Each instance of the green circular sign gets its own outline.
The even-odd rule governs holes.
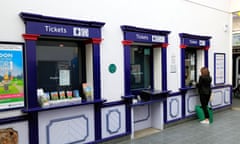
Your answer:
[[[109,69],[110,74],[111,73],[115,73],[117,68],[116,69],[116,65],[114,64],[110,64],[108,69]]]

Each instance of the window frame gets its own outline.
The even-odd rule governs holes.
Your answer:
[[[181,60],[180,58],[181,64],[181,85],[180,90],[182,90],[184,91],[190,88],[190,89],[193,87],[187,87],[185,83],[185,62],[186,48],[188,47],[192,47],[196,49],[197,54],[198,56],[198,54],[197,50],[201,50],[204,51],[203,58],[202,57],[200,58],[197,56],[198,57],[196,65],[199,61],[201,58],[203,61],[203,66],[208,67],[208,51],[210,47],[210,41],[211,37],[209,36],[203,36],[195,35],[184,33],[179,33],[180,40],[181,56]],[[198,66],[197,67],[198,69]],[[198,75],[198,72],[197,73]]]
[[[131,45],[139,44],[146,45],[150,45],[153,47],[152,48],[156,49],[160,48],[161,50],[160,56],[161,60],[161,64],[157,63],[161,68],[161,73],[158,73],[160,78],[159,84],[160,83],[162,84],[158,85],[160,90],[165,91],[167,90],[167,53],[168,39],[168,35],[171,31],[164,31],[149,29],[126,25],[122,25],[121,28],[123,32],[123,39],[122,43],[124,46],[123,52],[124,54],[124,97],[126,96],[130,96],[134,95],[131,90],[130,86],[131,80],[130,75],[130,53]],[[154,62],[152,62],[155,67],[155,65],[155,60],[153,60]],[[155,83],[156,79],[155,81],[153,81],[154,85],[156,85]]]
[[[86,57],[85,52],[86,47],[83,40],[67,39],[59,39],[47,38],[41,37],[37,40],[36,45],[36,51],[38,48],[38,42],[42,41],[43,42],[47,42],[52,43],[50,42],[57,43],[63,43],[67,42],[68,43],[72,43],[76,44],[77,50],[78,48],[77,56],[78,64],[79,66],[77,72],[78,70],[78,81],[79,83],[73,87],[72,86],[72,85],[68,87],[69,86],[63,86],[60,88],[61,86],[56,87],[55,91],[59,91],[60,89],[64,89],[64,87],[65,87],[66,90],[73,90],[77,89],[79,90],[81,95],[83,95],[82,88],[81,90],[82,85],[80,84],[85,83],[86,83]],[[37,53],[36,60],[36,64],[37,66],[39,61],[39,57]],[[72,80],[71,75],[70,77],[70,81],[71,85],[73,83]],[[37,76],[39,76],[38,73],[37,71]],[[58,47],[61,49],[61,46]],[[39,88],[38,85],[37,85],[38,89]],[[40,45],[43,46],[45,45]],[[45,90],[44,87],[43,89]],[[55,59],[54,61],[56,61]],[[48,87],[47,89],[49,89]],[[52,91],[54,91],[53,89]],[[70,87],[72,88],[69,88]]]
[[[22,12],[21,11],[20,16],[24,22],[26,30],[26,33],[22,35],[25,40],[25,45],[26,65],[25,69],[26,69],[26,97],[25,103],[26,103],[24,111],[27,112],[37,111],[41,111],[43,109],[39,105],[36,92],[37,88],[37,84],[36,63],[36,42],[38,38],[43,36],[47,38],[64,39],[74,39],[79,41],[84,40],[86,47],[86,54],[91,54],[91,66],[92,78],[91,85],[94,93],[93,96],[93,103],[101,102],[101,79],[100,56],[100,44],[102,40],[101,35],[101,29],[105,24],[104,22],[88,21],[76,20],[64,18],[48,16],[37,14]],[[45,27],[55,27],[58,31],[50,31]],[[72,105],[66,105],[67,108]],[[91,47],[91,50],[88,49]]]

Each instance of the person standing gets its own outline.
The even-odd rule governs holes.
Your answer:
[[[204,124],[208,124],[210,123],[209,121],[208,104],[210,99],[211,93],[211,88],[212,76],[211,78],[210,73],[207,67],[202,67],[200,71],[201,73],[200,77],[199,75],[199,80],[197,84],[198,92],[199,92],[201,105],[205,116],[205,119],[199,122]]]

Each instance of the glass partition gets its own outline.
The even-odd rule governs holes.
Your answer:
[[[196,49],[192,48],[186,48],[185,55],[185,85],[188,86],[192,86],[194,82],[197,82],[197,63],[196,65],[197,59],[197,54]]]
[[[151,49],[150,47],[142,46],[133,46],[131,49],[131,90],[138,89],[142,89],[151,88],[151,75],[152,71],[151,64]]]
[[[79,89],[83,80],[82,77],[83,74],[85,69],[83,62],[83,57],[82,52],[84,48],[80,48],[80,45],[75,41],[67,41],[47,40],[38,40],[37,43],[37,87],[40,88],[44,89],[44,91],[54,92],[54,91],[58,92]]]

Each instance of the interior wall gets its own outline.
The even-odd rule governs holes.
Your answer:
[[[173,73],[170,72],[170,65],[167,66],[168,88],[176,92],[180,86],[180,47],[179,49],[180,42],[179,33],[188,33],[197,35],[212,36],[211,43],[211,47],[209,51],[209,66],[213,75],[213,54],[216,52],[226,53],[227,61],[226,60],[227,66],[226,70],[227,74],[226,83],[230,83],[231,76],[230,53],[230,32],[226,26],[230,26],[231,15],[226,11],[230,1],[214,0],[214,3],[206,0],[201,0],[205,3],[196,3],[198,0],[173,0],[169,1],[143,0],[123,0],[119,1],[107,0],[89,0],[85,1],[73,0],[64,1],[54,0],[49,1],[47,0],[36,1],[28,0],[21,1],[17,0],[10,0],[2,2],[0,6],[2,13],[0,13],[1,22],[0,33],[0,41],[9,41],[24,42],[24,41],[21,35],[25,33],[24,24],[19,15],[20,12],[27,12],[51,16],[81,20],[105,22],[106,23],[102,30],[102,34],[103,40],[101,44],[101,89],[102,97],[106,98],[110,101],[119,100],[124,94],[123,46],[121,42],[123,39],[123,34],[120,28],[121,25],[130,25],[144,28],[148,28],[158,30],[167,30],[171,31],[169,38],[169,45],[167,49],[168,58],[167,62],[171,61],[171,57],[176,59],[176,71]],[[118,70],[114,73],[110,73],[107,67],[111,64],[115,64]]]
[[[231,2],[230,2],[231,0],[226,3],[226,0],[187,0],[185,1],[193,2],[193,3],[208,7],[214,9],[222,11],[229,12],[229,11],[231,7]],[[236,0],[232,0],[233,2]]]

